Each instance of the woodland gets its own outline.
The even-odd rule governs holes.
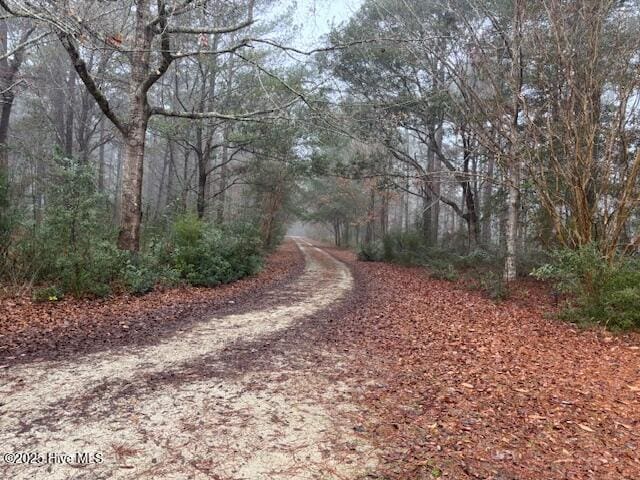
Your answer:
[[[4,1],[0,28],[2,113],[0,119],[0,274],[7,291],[30,287],[39,300],[66,296],[104,296],[121,290],[144,293],[159,283],[209,285],[227,282],[259,270],[263,253],[278,244],[290,224],[300,221],[311,234],[360,250],[362,258],[428,265],[439,277],[456,278],[460,269],[477,271],[492,292],[504,296],[515,277],[532,275],[555,282],[558,295],[571,295],[580,318],[627,328],[639,325],[638,223],[640,156],[638,149],[638,4],[634,1],[446,1],[372,0],[353,7],[353,14],[309,47],[300,46],[300,28],[290,21],[291,8],[274,1]]]
[[[97,450],[105,462],[47,467],[46,478],[361,479],[640,479],[640,335],[640,0],[0,0],[0,443],[11,452]],[[0,451],[2,478],[45,478],[43,466]]]

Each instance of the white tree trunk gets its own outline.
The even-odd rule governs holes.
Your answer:
[[[518,214],[518,200],[519,192],[518,188],[519,182],[519,168],[516,162],[512,162],[509,166],[508,173],[507,219],[506,220],[506,253],[504,273],[504,280],[507,282],[515,281],[517,275],[516,264],[517,242]]]

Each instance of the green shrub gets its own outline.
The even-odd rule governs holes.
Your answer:
[[[429,275],[431,278],[445,280],[450,281],[454,281],[458,280],[459,276],[457,271],[454,266],[450,263],[443,263],[442,265],[432,266],[429,269]]]
[[[115,233],[110,224],[104,201],[95,188],[92,166],[82,164],[72,159],[56,159],[56,167],[52,170],[47,193],[48,202],[41,222],[33,227],[32,231],[22,239],[20,247],[16,250],[17,262],[21,264],[23,273],[39,283],[54,283],[65,293],[70,293],[76,296],[107,296],[111,291],[111,284],[121,274],[126,256],[115,247]]]
[[[422,235],[416,232],[392,232],[384,236],[382,243],[383,245],[383,257],[385,261],[395,262],[402,264],[420,264],[428,254],[428,249]]]
[[[142,295],[152,291],[158,279],[158,277],[152,269],[145,265],[137,265],[128,260],[123,272],[123,278],[126,289],[135,295]]]
[[[523,249],[519,249],[517,253],[516,261],[518,273],[519,276],[527,276],[531,272],[544,265],[549,263],[551,259],[549,251],[535,245]],[[501,255],[500,264],[503,265],[504,259]]]
[[[179,217],[170,228],[170,235],[163,235],[160,228],[151,228],[145,234],[141,252],[133,254],[119,250],[116,246],[116,235],[105,200],[96,190],[93,169],[72,159],[57,158],[48,183],[47,204],[40,222],[29,225],[25,223],[16,228],[8,223],[0,210],[0,239],[12,239],[10,255],[1,250],[0,269],[6,264],[15,280],[56,286],[35,291],[33,296],[45,301],[52,297],[61,298],[65,293],[77,296],[108,296],[114,287],[140,295],[151,291],[156,284],[174,285],[181,283],[204,286],[211,286],[229,282],[255,273],[261,269],[264,254],[259,234],[252,225],[238,224],[217,228],[192,216]],[[0,184],[0,206],[4,206],[4,190]]]
[[[170,238],[168,240],[164,232],[160,230],[153,236],[148,238],[144,243],[143,249],[140,253],[129,259],[130,273],[131,277],[126,282],[139,294],[145,290],[143,284],[151,284],[151,288],[157,284],[167,286],[176,286],[182,283],[186,283],[174,266],[172,262],[173,244]],[[137,288],[133,288],[134,284],[138,284]]]
[[[54,262],[57,274],[53,275],[66,292],[70,292],[77,296],[82,296],[86,294],[93,296],[103,297],[111,294],[111,284],[121,276],[126,264],[127,253],[119,250],[112,239],[108,238],[102,239],[94,237],[94,243],[90,245],[85,245],[78,250],[70,249],[63,255],[56,256]]]
[[[9,184],[8,180],[4,172],[0,171],[0,278],[8,276],[11,264],[9,255],[14,243],[14,235],[19,223],[20,218],[19,211],[12,205]]]
[[[181,278],[193,285],[200,286],[213,286],[223,283],[227,283],[259,271],[262,266],[262,259],[261,240],[257,231],[252,227],[245,225],[239,225],[223,228],[216,228],[205,223],[193,216],[185,216],[175,222],[173,230],[173,247],[170,257],[172,265]]]
[[[554,251],[551,256],[551,262],[533,270],[532,275],[540,279],[549,279],[553,280],[558,291],[564,293],[578,293],[582,290],[590,298],[600,297],[600,290],[611,273],[611,266],[601,254],[594,243],[576,250],[566,249]]]
[[[61,289],[54,285],[34,290],[33,295],[33,300],[40,303],[43,302],[54,302],[63,299],[64,293]]]
[[[382,246],[379,242],[372,242],[368,243],[363,243],[359,248],[357,256],[359,260],[363,261],[372,262],[382,261],[384,257],[384,254]]]
[[[506,300],[509,296],[509,290],[503,276],[500,272],[489,271],[480,277],[480,288],[489,295],[491,299],[499,301]]]
[[[640,287],[637,283],[636,286],[631,286],[618,290],[612,291],[605,296],[604,301],[604,315],[606,324],[614,328],[625,330],[640,327]]]
[[[492,266],[495,262],[495,257],[492,257],[488,252],[484,250],[477,249],[470,252],[469,254],[460,256],[456,259],[456,265],[460,268],[476,268],[480,266]]]
[[[532,275],[540,279],[547,279],[553,281],[556,289],[571,296],[571,302],[563,313],[563,317],[576,321],[601,324],[613,329],[621,329],[640,328],[640,260],[621,256],[608,262],[599,251],[596,245],[592,244],[576,250],[560,250],[552,253],[552,262],[533,270]]]

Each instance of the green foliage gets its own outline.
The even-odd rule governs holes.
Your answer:
[[[460,278],[458,272],[455,268],[451,263],[435,263],[434,263],[429,270],[430,270],[429,274],[431,278],[444,280],[451,281],[456,281]]]
[[[456,281],[459,277],[459,273],[457,269],[457,261],[459,257],[451,252],[429,245],[426,239],[418,232],[392,232],[386,235],[383,239],[383,257],[385,261],[408,265],[420,265],[427,268],[431,278],[452,281]]]
[[[494,300],[505,300],[508,296],[508,287],[503,280],[502,273],[502,258],[496,253],[481,249],[474,250],[467,254],[461,254],[454,251],[430,245],[419,232],[392,232],[384,237],[381,246],[377,247],[375,243],[367,247],[362,247],[359,253],[359,257],[364,260],[382,260],[402,264],[424,266],[429,272],[430,278],[452,281],[456,281],[462,277],[466,280],[466,283],[485,292]]]
[[[193,216],[184,216],[177,220],[173,229],[173,248],[169,258],[173,267],[182,279],[193,285],[206,286],[212,286],[233,281],[239,278],[256,273],[262,266],[261,238],[256,230],[246,225],[242,225],[221,229],[205,223]]]
[[[151,268],[143,263],[128,261],[126,264],[122,273],[124,283],[127,290],[135,295],[143,295],[153,290],[157,281],[159,278],[156,272]]]
[[[58,287],[53,285],[47,287],[41,288],[34,290],[33,297],[34,302],[53,302],[58,301],[64,298],[64,292]]]
[[[34,299],[38,301],[55,301],[67,294],[78,296],[107,296],[115,289],[142,295],[152,290],[157,284],[174,285],[181,283],[204,286],[212,286],[233,281],[242,277],[256,273],[262,266],[263,253],[261,237],[252,225],[240,224],[218,228],[199,220],[194,216],[179,217],[170,227],[170,236],[165,235],[162,228],[152,229],[146,234],[141,252],[133,254],[119,250],[115,242],[116,235],[104,200],[95,189],[93,169],[72,159],[58,158],[48,183],[47,205],[40,222],[32,225],[19,225],[4,214],[0,214],[0,235],[13,245],[4,252],[2,265],[8,264],[15,280],[34,283],[41,286],[34,291]],[[7,188],[4,183],[0,190],[0,202],[4,207],[8,202]]]
[[[114,231],[109,227],[109,223],[101,196],[96,192],[92,168],[71,159],[62,158],[56,161],[57,165],[49,182],[48,195],[48,203],[41,223],[35,226],[31,235],[23,240],[18,250],[19,260],[23,266],[23,270],[38,282],[52,283],[58,286],[62,292],[80,296],[88,295],[97,296],[107,296],[111,290],[111,284],[119,275],[126,257],[114,245]]]
[[[601,324],[616,330],[625,329],[640,328],[640,259],[619,256],[609,263],[594,243],[575,250],[565,249],[553,252],[551,262],[536,269],[531,274],[537,278],[553,281],[557,291],[571,295],[571,302],[563,313],[563,317],[580,322]]]
[[[477,268],[489,266],[495,264],[495,257],[485,250],[477,249],[472,251],[468,254],[459,256],[455,260],[456,265],[460,268]]]
[[[353,228],[366,224],[366,214],[368,201],[368,195],[364,189],[356,183],[342,179],[329,178],[329,179],[316,179],[306,182],[299,204],[306,206],[306,213],[299,216],[305,221],[318,222],[323,224],[333,231],[335,245],[348,245],[351,240],[350,234]]]
[[[6,275],[9,262],[8,255],[12,246],[14,233],[19,219],[18,211],[11,205],[9,182],[4,172],[0,171],[0,277]]]
[[[395,233],[390,233],[383,238],[383,248],[384,260],[404,264],[421,264],[428,255],[428,249],[423,237],[418,232],[397,232]]]
[[[551,262],[533,270],[532,275],[537,278],[553,280],[559,292],[566,293],[574,293],[584,288],[588,296],[599,296],[599,290],[610,273],[611,268],[594,243],[576,250],[566,249],[558,250],[552,253]]]
[[[607,293],[604,299],[604,317],[607,323],[611,328],[624,330],[640,328],[640,284],[635,280],[635,285],[626,287],[621,289],[615,289]],[[600,314],[600,311],[595,312]]]
[[[170,239],[166,241],[157,236],[149,240],[141,253],[132,255],[117,249],[112,238],[100,241],[101,233],[88,229],[86,241],[73,243],[64,235],[67,224],[57,217],[54,222],[47,218],[31,247],[25,250],[38,254],[37,279],[41,282],[52,282],[59,286],[61,292],[76,295],[107,296],[115,285],[137,295],[142,295],[153,290],[156,284],[174,285],[184,283],[199,286],[213,286],[223,283],[227,283],[258,272],[262,265],[261,240],[255,229],[244,225],[238,225],[221,229],[205,223],[194,216],[185,216],[177,219],[173,225]]]
[[[509,296],[509,292],[508,287],[501,272],[489,271],[482,275],[479,280],[481,289],[489,295],[493,300],[500,301],[506,300]]]
[[[371,242],[369,243],[365,243],[360,246],[357,255],[359,260],[363,261],[372,262],[382,261],[384,257],[382,245],[378,242]]]

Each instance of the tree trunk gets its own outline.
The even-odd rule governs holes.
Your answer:
[[[513,141],[509,147],[510,155],[507,166],[507,184],[508,192],[507,199],[506,250],[504,274],[504,281],[509,282],[514,281],[517,275],[516,266],[517,233],[518,221],[518,200],[520,176],[520,168],[518,156],[514,149]],[[520,0],[516,0],[514,7],[514,41],[517,58],[512,64],[513,78],[517,93],[514,97],[512,128],[513,135],[519,136],[520,131],[519,116],[521,101],[519,96],[523,87],[523,74],[524,70],[523,55],[521,44],[522,40],[522,4]]]
[[[440,201],[436,201],[440,195],[441,189],[441,184],[438,172],[441,168],[439,159],[436,154],[435,148],[441,150],[443,138],[443,129],[441,124],[432,126],[433,132],[433,145],[429,146],[428,166],[430,187],[429,190],[432,194],[429,200],[431,212],[430,214],[429,241],[430,245],[437,245],[438,241],[440,208]]]
[[[8,137],[10,118],[14,97],[13,93],[10,91],[1,95],[2,103],[2,110],[0,116],[0,176],[8,174],[9,165],[8,156],[9,151],[8,144]]]
[[[380,212],[380,218],[381,236],[384,237],[388,234],[389,217],[389,205],[388,192],[386,186],[382,192]]]
[[[488,158],[488,162],[486,176],[482,190],[482,201],[483,209],[481,235],[483,245],[486,247],[490,245],[492,237],[491,232],[492,208],[491,208],[493,188],[492,178],[494,174],[495,157],[491,152]]]
[[[516,266],[517,233],[518,219],[518,195],[519,169],[517,165],[509,164],[508,179],[507,212],[506,225],[506,236],[505,240],[506,246],[506,253],[504,275],[504,280],[507,282],[515,281],[517,275]]]
[[[409,204],[409,194],[405,192],[404,197],[404,226],[403,228],[405,233],[409,231],[410,225]],[[405,188],[408,190],[409,186],[409,182],[407,180]]]
[[[421,224],[423,236],[425,240],[428,244],[432,244],[431,239],[431,225],[432,227],[430,203],[432,203],[430,194],[427,188],[423,189],[422,205],[421,220]]]
[[[197,217],[200,219],[204,218],[206,203],[207,170],[207,167],[204,160],[200,154],[200,158],[198,158],[198,180],[197,203]]]
[[[163,166],[159,183],[157,196],[156,201],[156,205],[154,213],[154,217],[156,220],[160,217],[160,213],[162,209],[163,203],[165,196],[165,184],[167,175],[167,171],[169,168],[169,150],[165,148],[163,162]],[[164,200],[164,205],[166,205],[168,201]]]
[[[227,184],[227,165],[229,157],[228,148],[226,144],[228,137],[228,127],[225,126],[223,137],[223,141],[224,145],[222,147],[219,186],[219,192],[217,202],[216,220],[218,224],[224,223],[225,208]]]
[[[168,174],[166,191],[166,195],[165,206],[170,206],[173,210],[174,206],[175,197],[174,192],[174,179],[177,178],[177,173],[175,163],[173,143],[171,140],[167,140],[168,159],[169,163],[168,168]]]
[[[206,205],[206,193],[208,170],[209,157],[210,153],[208,147],[203,140],[204,126],[199,122],[195,127],[196,146],[195,150],[198,181],[196,200],[196,211],[198,219],[203,219],[204,217]],[[203,91],[200,107],[201,110],[204,110],[204,93]]]
[[[8,173],[8,144],[7,146],[10,113],[13,102],[13,98],[6,97],[13,92],[9,90],[2,95],[2,111],[0,115],[0,178]],[[0,53],[6,54],[8,50],[8,29],[6,19],[0,20]],[[0,60],[0,76],[2,91],[6,90],[8,85],[7,81],[10,74],[8,59],[6,58]]]
[[[119,126],[125,141],[124,150],[122,183],[119,208],[120,212],[119,218],[120,224],[119,228],[118,245],[120,249],[135,252],[139,251],[140,245],[140,231],[142,219],[142,194],[144,159],[146,132],[150,115],[150,110],[146,93],[153,83],[149,75],[152,32],[147,26],[147,18],[149,14],[149,0],[136,0],[136,13],[135,36],[133,46],[131,75],[129,85],[129,112],[126,126]],[[158,70],[159,75],[164,73]]]
[[[183,176],[181,195],[180,199],[180,203],[181,213],[186,213],[188,204],[188,196],[190,184],[189,171],[189,161],[190,151],[186,151],[184,156],[182,177]]]
[[[98,192],[103,193],[105,189],[105,128],[104,121],[101,121],[100,126],[100,135],[99,140],[100,142],[98,158]]]
[[[142,190],[143,166],[146,132],[148,120],[148,116],[141,100],[139,109],[134,110],[128,133],[125,137],[122,180],[122,184],[120,196],[120,224],[118,240],[118,248],[136,253],[140,246],[140,230],[142,218]]]
[[[218,224],[223,224],[225,216],[226,191],[227,187],[226,182],[227,170],[226,172],[227,166],[223,165],[221,168],[220,177],[220,192],[218,196],[216,210],[216,220]]]
[[[72,66],[68,72],[66,96],[64,135],[64,154],[66,158],[73,158],[73,138],[74,116],[74,103],[75,97],[74,93],[75,87],[75,79],[76,73]]]
[[[4,175],[8,175],[9,163],[8,135],[10,122],[10,117],[14,100],[14,94],[12,90],[12,84],[24,58],[24,54],[23,50],[19,50],[14,53],[14,58],[11,62],[7,57],[0,59],[0,87],[3,92],[0,97],[2,104],[0,116],[0,176]],[[0,54],[8,54],[8,28],[5,18],[0,21]],[[19,42],[25,42],[34,29],[29,29],[23,33]]]
[[[373,186],[370,186],[370,200],[368,210],[368,215],[366,227],[365,240],[365,244],[369,245],[369,244],[373,242],[375,234],[375,190]]]

